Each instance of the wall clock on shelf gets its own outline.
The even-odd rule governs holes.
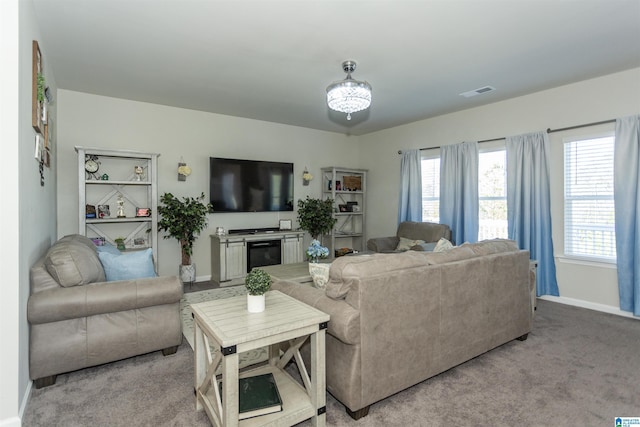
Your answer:
[[[85,160],[85,164],[84,166],[86,171],[88,175],[88,179],[95,178],[93,179],[98,179],[97,175],[96,174],[99,169],[99,164],[98,157],[94,155],[88,155]]]

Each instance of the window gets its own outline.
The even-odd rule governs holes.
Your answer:
[[[432,158],[423,158],[421,162],[422,184],[422,220],[425,222],[439,223],[439,204],[440,182],[440,157],[434,157]]]
[[[615,261],[615,228],[613,186],[613,171],[614,137],[610,136],[576,140],[565,142],[564,149],[564,201],[565,205],[564,216],[564,252],[566,256],[591,257]]]
[[[507,238],[508,234],[506,190],[506,150],[483,152],[479,153],[478,181],[479,191],[479,227],[478,240],[483,240],[497,238]]]

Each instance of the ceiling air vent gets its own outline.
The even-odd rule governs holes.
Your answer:
[[[459,95],[467,98],[482,94],[496,90],[494,87],[490,86],[485,86],[480,88],[473,90],[461,93]]]

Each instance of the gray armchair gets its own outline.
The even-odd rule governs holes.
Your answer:
[[[445,224],[441,224],[425,222],[413,222],[407,221],[399,224],[397,231],[396,236],[374,238],[367,240],[367,246],[368,250],[376,252],[395,252],[402,238],[413,240],[423,240],[426,244],[438,242],[442,237],[451,241],[451,231],[449,226]],[[424,246],[417,245],[409,248],[413,250],[425,250]]]
[[[72,371],[159,350],[165,355],[175,353],[182,340],[179,303],[183,292],[182,285],[177,277],[154,277],[106,282],[106,276],[93,243],[85,236],[73,235],[62,238],[51,247],[47,254],[35,263],[30,272],[31,295],[28,300],[27,318],[30,326],[30,376],[37,388],[54,384],[58,374]]]

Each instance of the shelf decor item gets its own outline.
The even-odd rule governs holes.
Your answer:
[[[333,206],[334,200],[329,198],[324,200],[311,198],[308,195],[305,200],[298,200],[298,219],[301,229],[307,231],[313,239],[317,240],[320,235],[327,234],[331,231],[337,220],[333,216]]]
[[[188,197],[183,197],[181,200],[170,193],[165,193],[159,198],[162,205],[158,206],[157,211],[161,218],[158,222],[158,230],[167,232],[165,239],[173,237],[180,243],[181,249],[181,254],[180,277],[183,282],[193,283],[196,277],[195,270],[195,264],[192,264],[191,259],[194,243],[201,231],[205,229],[207,225],[207,214],[212,207],[210,203],[207,204],[203,203],[205,196],[203,192],[198,198]]]
[[[344,191],[362,191],[362,177],[360,176],[346,176],[346,174],[343,178],[344,183],[343,188]]]
[[[124,218],[126,217],[125,213],[123,196],[120,193],[117,198],[117,206],[118,204],[117,213],[117,218]]]
[[[138,165],[137,164],[134,168],[135,181],[137,182],[141,182],[144,171],[143,167]]]
[[[117,249],[122,251],[126,250],[125,241],[125,239],[121,237],[119,237],[114,240],[117,246]]]
[[[270,275],[265,271],[259,268],[255,268],[250,272],[248,273],[245,279],[245,286],[248,292],[247,297],[247,308],[250,313],[257,313],[265,310],[265,293],[270,290],[272,280]]]

